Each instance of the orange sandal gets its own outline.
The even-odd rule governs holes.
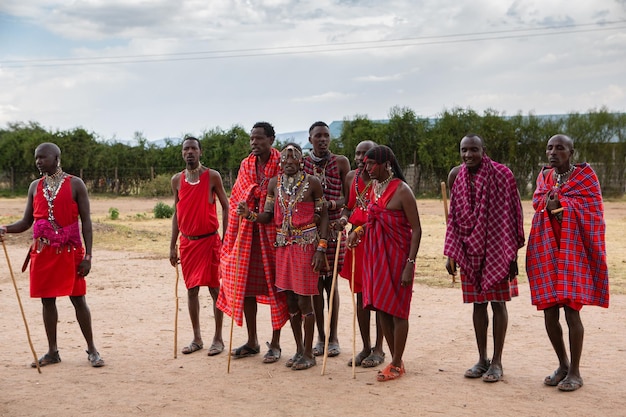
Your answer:
[[[393,380],[399,378],[406,373],[403,363],[401,367],[397,367],[389,363],[383,370],[378,372],[377,377],[377,381],[382,382]]]

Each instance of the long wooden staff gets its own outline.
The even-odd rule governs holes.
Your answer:
[[[324,375],[328,356],[328,349],[330,334],[331,320],[333,311],[333,307],[334,295],[338,270],[338,263],[340,251],[341,243],[341,234],[337,234],[337,243],[334,264],[332,281],[329,300],[329,306],[328,319],[326,327],[325,343],[324,347],[323,364],[322,368],[321,375]]]
[[[28,340],[30,347],[38,372],[41,373],[41,371],[38,358],[33,345],[30,334],[28,324],[26,319],[18,289],[11,265],[10,260],[4,239],[1,235],[0,240],[1,240],[7,262],[7,263],[12,280],[18,302],[26,331]]]
[[[447,226],[449,212],[448,214],[448,210],[447,193],[446,187],[446,183],[442,181],[441,183],[441,187],[443,200],[444,210],[444,214],[446,226]],[[453,285],[455,282],[456,276],[453,274],[451,274]],[[454,263],[454,259],[450,261]]]
[[[230,368],[232,353],[233,330],[234,326],[235,302],[237,294],[237,282],[239,273],[240,261],[240,242],[242,221],[242,217],[239,217],[239,221],[238,225],[237,234],[235,242],[235,274],[233,290],[233,295],[231,305],[231,320],[228,355],[227,373],[230,373]]]
[[[351,295],[353,307],[353,340],[352,370],[352,375],[353,379],[356,379],[356,330],[357,308],[357,304],[355,298],[354,288],[355,282],[355,263],[356,255],[354,247],[352,250],[351,281]]]
[[[179,272],[179,268],[178,264],[179,262],[178,259],[175,267],[176,271],[175,289],[174,293],[175,299],[175,307],[174,330],[174,358],[177,359],[177,333],[178,325],[179,303],[178,290],[179,276],[180,276]],[[176,252],[178,255],[177,247]]]

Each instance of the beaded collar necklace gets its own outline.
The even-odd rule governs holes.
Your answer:
[[[59,166],[54,174],[50,175],[46,173],[43,178],[43,194],[47,202],[48,208],[48,220],[55,230],[59,229],[54,215],[54,202],[63,183],[66,177],[66,175]]]
[[[556,167],[555,170],[555,175],[556,179],[555,188],[561,187],[569,178],[570,174],[574,171],[575,167],[574,165],[570,164],[570,168],[565,172],[561,173],[557,172]]]
[[[292,224],[292,218],[294,209],[297,211],[296,205],[298,201],[301,201],[305,193],[309,187],[309,181],[307,181],[305,173],[301,172],[297,180],[284,174],[279,176],[277,182],[278,200],[283,213],[283,219],[282,230],[287,232]],[[285,178],[295,184],[285,187]]]
[[[376,200],[376,201],[380,199],[380,198],[384,192],[386,190],[387,186],[393,177],[393,174],[390,174],[386,179],[381,182],[376,181],[378,180],[373,180],[374,182],[374,192]]]
[[[201,163],[196,168],[189,170],[191,169],[186,168],[185,171],[185,182],[186,182],[191,185],[197,185],[200,181],[200,170],[202,167]]]

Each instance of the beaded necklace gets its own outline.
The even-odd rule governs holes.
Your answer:
[[[358,179],[361,178],[362,170],[363,169],[359,169],[356,173],[355,187],[356,201],[356,206],[363,210],[367,210],[367,207],[369,203],[369,191],[371,187],[372,180],[368,181],[365,187],[362,192],[359,192],[358,186],[359,182]]]
[[[285,233],[292,225],[292,218],[293,212],[297,210],[296,206],[297,202],[301,201],[305,193],[309,187],[309,181],[305,181],[306,177],[305,173],[301,172],[297,181],[295,179],[284,174],[278,177],[277,187],[279,204],[283,213],[283,220],[282,229]],[[285,176],[287,179],[287,183],[291,179],[292,184],[295,180],[295,184],[288,189],[285,186]]]
[[[54,214],[54,202],[63,183],[67,175],[62,170],[59,166],[53,175],[44,174],[43,181],[43,194],[47,202],[48,208],[48,219],[53,228],[57,231],[58,227]]]
[[[381,182],[374,180],[374,192],[376,201],[378,201],[384,192],[386,190],[387,186],[393,177],[393,174],[390,174],[386,179]]]
[[[202,167],[201,163],[196,168],[189,170],[191,169],[186,168],[185,171],[185,182],[186,182],[191,185],[197,185],[200,181],[200,170]]]
[[[558,188],[562,186],[569,178],[570,174],[574,171],[575,167],[575,166],[570,164],[570,167],[566,172],[560,173],[555,170],[555,175],[556,179],[555,183],[554,188]]]
[[[319,178],[321,184],[323,189],[327,188],[326,187],[326,169],[329,162],[331,158],[318,158],[311,154],[311,158],[313,162],[312,166],[313,168],[313,175]],[[318,166],[318,162],[323,160],[325,161],[323,167]]]

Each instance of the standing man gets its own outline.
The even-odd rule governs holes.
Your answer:
[[[251,154],[242,161],[230,198],[228,225],[220,259],[222,285],[217,307],[233,318],[241,327],[244,315],[246,320],[248,339],[246,343],[232,351],[233,358],[238,359],[258,354],[260,350],[257,334],[257,302],[270,305],[272,320],[272,339],[263,360],[264,363],[274,363],[281,357],[280,339],[280,330],[289,319],[289,314],[285,294],[276,292],[275,281],[275,253],[276,227],[248,221],[240,221],[236,211],[240,203],[244,201],[250,211],[259,212],[265,205],[269,180],[279,174],[280,152],[272,147],[275,137],[274,127],[266,122],[259,122],[254,125],[250,135]]]
[[[380,316],[381,326],[392,356],[391,362],[377,374],[377,380],[383,382],[399,378],[406,373],[402,358],[408,338],[410,306],[412,297],[416,258],[421,240],[421,228],[418,210],[414,194],[407,184],[392,150],[385,146],[376,146],[367,151],[365,158],[365,166],[373,183],[371,192],[368,213],[368,220],[365,226],[358,226],[348,236],[348,245],[353,248],[363,240],[365,257],[363,268],[363,302],[364,308],[375,310]]]
[[[57,331],[58,313],[56,305],[56,297],[69,296],[75,310],[77,320],[87,344],[88,359],[92,367],[104,367],[104,361],[99,354],[93,341],[91,315],[85,299],[86,289],[85,278],[89,273],[91,267],[93,234],[88,193],[85,185],[81,179],[63,172],[60,161],[61,151],[55,143],[42,143],[35,150],[35,163],[43,177],[32,182],[29,188],[26,207],[22,219],[9,225],[0,226],[0,234],[24,232],[32,226],[34,241],[29,251],[30,265],[30,297],[42,299],[43,319],[48,342],[48,352],[38,359],[39,366],[45,366],[61,362],[57,344]],[[34,361],[30,366],[37,367]],[[78,221],[79,216],[81,223],[80,229]],[[81,238],[81,229],[84,247]]]
[[[228,219],[228,202],[220,174],[215,170],[203,166],[200,161],[202,151],[200,142],[197,138],[189,136],[183,141],[182,156],[186,164],[186,169],[172,177],[171,184],[174,197],[174,213],[172,221],[172,232],[170,248],[170,261],[173,267],[180,261],[188,297],[188,307],[194,335],[192,342],[181,350],[184,355],[203,349],[199,318],[200,312],[199,292],[200,286],[207,286],[214,301],[215,334],[207,355],[213,356],[222,352],[224,348],[222,334],[223,312],[216,307],[219,293],[219,260],[221,241],[218,232],[219,224],[216,207],[216,196],[222,208],[222,234],[224,236]],[[176,244],[180,234],[180,260],[177,251]]]
[[[606,261],[605,226],[603,215],[603,203],[599,181],[593,169],[586,163],[573,165],[571,161],[574,153],[573,140],[566,135],[558,134],[548,140],[546,151],[550,166],[544,167],[538,176],[533,199],[534,214],[528,243],[526,265],[531,292],[532,304],[544,312],[545,328],[559,361],[559,367],[544,379],[544,384],[557,387],[563,391],[575,391],[584,384],[580,374],[579,365],[583,347],[584,329],[580,316],[580,311],[584,305],[594,305],[607,308],[609,304],[608,270]],[[562,306],[569,329],[570,363],[564,341],[562,328],[559,319]]]
[[[355,355],[355,366],[374,367],[380,365],[384,360],[385,354],[382,347],[383,336],[378,313],[376,313],[376,336],[375,345],[372,349],[370,337],[370,311],[363,308],[362,285],[362,279],[364,258],[363,245],[358,245],[345,252],[344,263],[340,275],[349,280],[352,287],[352,277],[354,277],[354,286],[351,290],[357,295],[357,318],[362,339],[363,345],[362,351]],[[367,211],[370,200],[370,193],[372,181],[365,167],[364,158],[367,151],[376,145],[373,141],[367,140],[359,143],[355,150],[355,163],[357,168],[349,172],[346,176],[344,187],[346,191],[346,203],[338,223],[342,229],[349,222],[354,230],[357,226],[364,226],[367,221]],[[352,272],[352,260],[354,256],[354,270]],[[352,366],[352,357],[348,362],[348,366]]]
[[[283,173],[270,180],[265,208],[261,213],[251,212],[243,201],[236,211],[248,221],[266,224],[272,221],[277,230],[276,245],[276,286],[279,291],[284,291],[287,297],[291,325],[297,349],[296,354],[286,363],[293,370],[309,369],[317,363],[312,351],[315,323],[312,305],[312,296],[318,294],[318,283],[319,271],[325,263],[325,253],[327,246],[328,217],[323,202],[323,191],[318,179],[301,171],[302,153],[301,149],[296,143],[288,143],[281,152],[281,166]],[[319,239],[316,218],[319,222]]]
[[[329,218],[328,247],[326,254],[328,265],[322,269],[319,279],[319,295],[313,296],[313,301],[318,332],[318,340],[313,349],[314,356],[323,355],[326,335],[324,325],[324,292],[330,300],[336,249],[339,239],[343,239],[343,234],[336,230],[336,224],[339,219],[343,207],[345,203],[344,190],[345,177],[350,170],[350,163],[345,156],[332,154],[329,149],[330,141],[330,131],[328,125],[320,120],[312,124],[309,130],[309,141],[313,147],[312,152],[304,158],[304,171],[308,174],[318,177],[322,185]],[[338,286],[335,286],[333,298],[332,314],[330,318],[330,329],[328,350],[328,356],[333,357],[340,354],[340,348],[337,333],[339,302]],[[338,272],[342,268],[345,245],[341,245],[337,268]]]
[[[521,203],[514,176],[508,167],[491,160],[485,153],[484,143],[480,137],[474,134],[469,134],[460,141],[460,153],[463,164],[452,169],[449,176],[449,187],[451,191],[449,215],[445,240],[444,254],[448,257],[446,268],[451,275],[456,273],[456,264],[460,267],[464,303],[473,303],[473,322],[479,356],[478,362],[464,373],[466,378],[481,378],[486,382],[497,382],[504,376],[501,359],[508,323],[507,301],[518,295],[517,280],[517,252],[524,244],[523,216]],[[494,350],[491,362],[487,354],[487,333],[489,324],[488,303],[492,306]]]

